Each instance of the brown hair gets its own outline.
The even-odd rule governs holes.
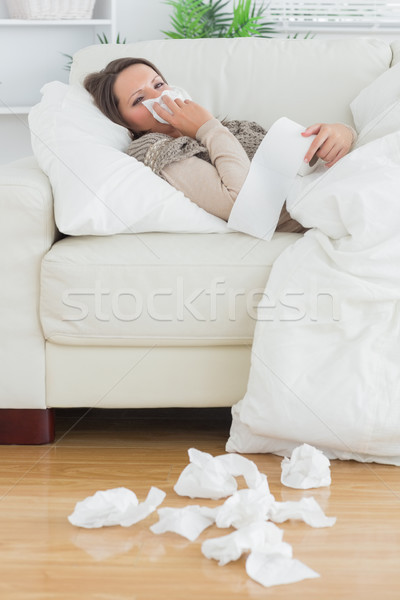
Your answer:
[[[105,68],[98,72],[92,73],[86,76],[83,84],[87,91],[93,96],[96,106],[112,121],[128,129],[133,138],[138,137],[141,135],[131,130],[120,114],[118,107],[119,101],[114,92],[114,86],[117,76],[124,70],[132,65],[139,64],[147,65],[155,71],[166,82],[160,71],[148,59],[127,57],[111,61]]]

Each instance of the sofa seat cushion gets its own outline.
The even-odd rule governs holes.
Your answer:
[[[256,320],[256,308],[267,281],[272,264],[282,251],[298,239],[299,234],[277,233],[269,243],[241,233],[219,234],[195,234],[147,233],[139,235],[119,235],[100,237],[83,236],[65,238],[56,243],[43,259],[41,277],[41,321],[46,339],[54,343],[80,345],[151,346],[230,345],[251,343]],[[277,299],[271,299],[271,319],[276,311]]]

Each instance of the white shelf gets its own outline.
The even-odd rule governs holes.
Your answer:
[[[30,107],[40,101],[40,89],[49,81],[58,80],[66,83],[68,81],[67,64],[67,56],[72,56],[81,48],[100,43],[103,35],[112,43],[116,38],[116,0],[97,0],[92,18],[82,19],[17,19],[9,18],[5,0],[0,0],[0,55],[3,59],[0,71],[0,117],[12,115],[26,115],[29,111]]]
[[[0,115],[11,115],[28,114],[30,110],[33,107],[29,106],[0,106]]]
[[[112,23],[111,19],[83,19],[45,20],[34,19],[30,20],[20,19],[13,19],[9,18],[7,19],[0,19],[0,26],[21,26],[25,27],[44,26],[86,26],[88,27],[108,25]]]
[[[73,55],[82,48],[100,43],[99,36],[104,34],[110,42],[116,40],[118,30],[117,23],[117,4],[120,0],[96,0],[92,17],[88,19],[18,19],[10,18],[6,0],[0,0],[0,140],[8,140],[0,148],[0,164],[32,153],[29,128],[27,124],[27,118],[31,108],[41,100],[40,90],[47,82],[55,80],[68,83],[67,56]]]

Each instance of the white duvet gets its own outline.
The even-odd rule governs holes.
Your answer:
[[[354,459],[367,462],[373,461],[400,465],[400,131],[376,140],[354,151],[308,185],[289,206],[291,215],[311,230],[282,253],[274,265],[259,308],[252,352],[251,370],[246,395],[233,409],[233,422],[226,450],[251,453],[270,452],[289,456],[293,448],[305,442],[322,449],[329,458]]]

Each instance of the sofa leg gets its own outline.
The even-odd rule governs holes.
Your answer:
[[[0,409],[0,444],[20,444],[33,445],[50,443],[54,441],[55,433],[55,426],[54,409]]]

